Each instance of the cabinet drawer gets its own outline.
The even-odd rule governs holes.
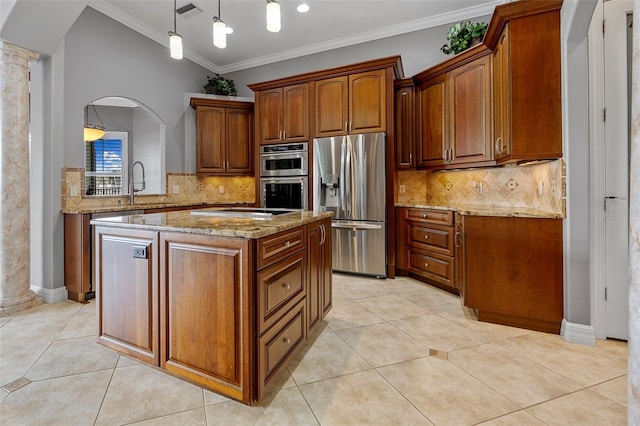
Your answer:
[[[305,300],[303,300],[290,311],[261,337],[258,340],[258,401],[263,395],[266,387],[279,369],[296,348],[302,344],[306,339],[305,314]]]
[[[285,231],[259,239],[257,243],[257,259],[258,269],[261,269],[302,249],[305,247],[305,242],[304,227],[297,228]]]
[[[406,210],[406,219],[417,220],[430,223],[448,226],[453,226],[453,211],[444,210],[416,209],[410,208]]]
[[[453,256],[453,233],[451,227],[432,225],[428,225],[422,222],[409,221],[407,228],[407,239],[408,243],[420,248],[433,251],[447,255]]]
[[[301,251],[289,257],[269,266],[258,272],[257,280],[258,290],[258,325],[259,333],[261,333],[269,327],[280,317],[282,313],[289,309],[305,296],[304,273],[305,269],[304,266],[305,252]]]
[[[450,286],[454,287],[453,275],[454,277],[454,260],[452,257],[415,249],[410,247],[408,250],[409,268],[410,272],[415,273],[431,280]]]

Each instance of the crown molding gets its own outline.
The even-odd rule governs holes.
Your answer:
[[[216,64],[188,49],[184,48],[184,57],[201,66],[215,73],[227,73],[265,65],[286,60],[385,38],[439,26],[445,24],[492,14],[496,6],[510,2],[512,0],[494,0],[484,4],[437,15],[357,34],[352,36],[331,40],[281,52],[275,54],[262,56],[222,66]],[[147,37],[168,48],[170,43],[165,33],[160,33],[131,16],[112,6],[104,0],[92,0],[87,5]]]

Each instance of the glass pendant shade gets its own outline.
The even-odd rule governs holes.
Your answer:
[[[105,129],[98,125],[86,124],[84,128],[84,140],[87,142],[95,141],[101,138],[105,135],[106,131]]]
[[[171,58],[179,60],[183,58],[182,36],[174,32],[170,31],[169,33],[170,39],[170,54]]]
[[[281,28],[280,9],[280,5],[277,1],[271,0],[267,0],[266,11],[266,26],[268,31],[273,32],[279,32]]]
[[[213,44],[217,47],[222,49],[226,47],[226,28],[225,23],[220,19],[214,16],[213,25]]]

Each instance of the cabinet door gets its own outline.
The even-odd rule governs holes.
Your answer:
[[[283,115],[283,91],[281,87],[275,89],[260,91],[258,98],[258,118],[259,122],[258,126],[259,142],[261,144],[276,143],[282,141]]]
[[[252,263],[252,242],[248,240],[165,232],[161,234],[161,251],[160,280],[161,284],[160,315],[161,331],[160,335],[161,367],[174,374],[244,402],[249,402],[252,396],[250,390],[252,364],[250,364],[251,349],[255,338],[250,294],[253,288],[253,274],[249,273]]]
[[[306,83],[283,88],[283,138],[286,142],[309,141],[309,85]]]
[[[226,124],[227,128],[226,141],[226,171],[231,174],[251,174],[253,170],[253,163],[252,159],[253,151],[253,114],[250,110],[242,109],[226,109]]]
[[[415,153],[415,96],[413,87],[401,87],[396,91],[395,100],[395,114],[396,168],[400,169],[411,168],[415,167],[414,157]]]
[[[349,76],[349,122],[348,129],[349,133],[357,133],[382,132],[386,131],[386,69],[354,74]]]
[[[418,94],[418,99],[420,131],[419,136],[417,166],[424,166],[441,165],[445,164],[445,150],[448,150],[447,139],[447,126],[446,83],[446,75],[443,75],[421,84]]]
[[[454,164],[471,163],[491,160],[493,155],[491,136],[491,92],[491,56],[488,54],[454,70],[449,73],[449,86],[451,91],[450,118],[451,130],[449,140],[451,151],[450,162]]]
[[[160,365],[160,355],[158,337],[158,233],[153,231],[126,230],[109,227],[95,227],[95,243],[94,277],[96,288],[96,299],[98,314],[98,342],[106,346],[145,362],[156,365]]]
[[[307,226],[307,282],[308,286],[307,291],[307,330],[311,329],[321,320],[322,314],[321,285],[323,280],[322,261],[322,249],[321,245],[322,235],[321,226],[319,222],[314,222]]]
[[[322,295],[322,317],[324,318],[332,308],[332,291],[333,285],[332,276],[332,242],[331,219],[326,219],[322,221],[321,230],[321,251],[322,257],[321,261],[322,279],[322,285],[321,289]]]
[[[315,82],[315,136],[320,137],[342,135],[347,133],[349,103],[348,82],[348,77],[344,76],[322,80]]]
[[[511,152],[511,125],[510,114],[511,110],[510,105],[510,76],[509,53],[510,49],[509,38],[509,24],[507,24],[493,53],[493,95],[494,99],[493,106],[494,157],[497,160],[508,157]]]
[[[225,168],[225,149],[226,121],[225,108],[215,107],[197,107],[196,122],[197,129],[196,133],[197,149],[197,173],[207,173],[224,172]]]

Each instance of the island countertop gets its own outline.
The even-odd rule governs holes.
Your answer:
[[[202,210],[198,210],[196,214],[192,214],[193,210],[144,214],[95,219],[91,221],[91,225],[114,226],[121,228],[145,229],[207,235],[255,239],[267,236],[302,225],[331,217],[332,213],[328,212],[296,211],[272,216],[268,218],[220,217],[201,215]],[[224,209],[207,209],[211,211],[220,211]]]

